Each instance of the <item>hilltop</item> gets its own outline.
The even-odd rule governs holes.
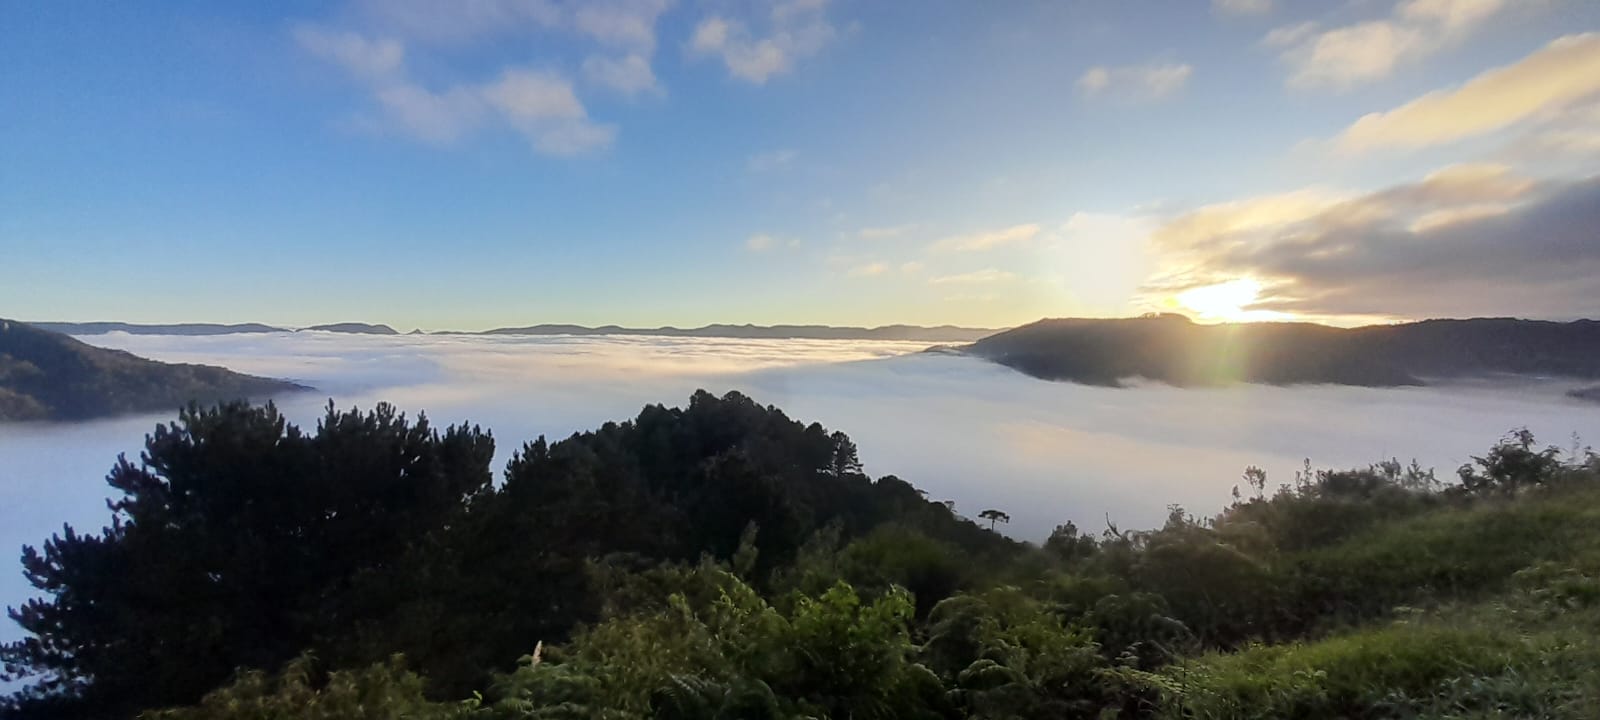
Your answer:
[[[1115,386],[1130,378],[1143,378],[1186,387],[1242,382],[1277,384],[1319,383],[1381,387],[1425,384],[1428,380],[1511,374],[1515,375],[1590,379],[1600,377],[1600,321],[1584,320],[1564,323],[1503,318],[1431,320],[1401,324],[1340,328],[1308,323],[1260,323],[1201,325],[1175,314],[1119,319],[1047,319],[988,337],[962,350],[1043,379]]]
[[[303,328],[307,330],[357,334],[394,335],[401,334],[390,326],[382,324],[373,324],[354,322],[339,323],[319,325]]]
[[[191,402],[208,403],[250,397],[258,398],[308,388],[289,382],[241,374],[216,366],[163,363],[139,357],[128,352],[94,347],[63,334],[19,322],[0,319],[0,421],[39,420],[78,420],[136,412],[173,410]]]

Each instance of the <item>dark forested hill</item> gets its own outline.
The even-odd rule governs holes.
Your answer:
[[[0,420],[75,420],[142,411],[170,411],[191,402],[206,403],[308,389],[293,383],[236,373],[221,367],[163,363],[141,358],[126,352],[93,347],[68,336],[15,321],[0,319]]]
[[[980,340],[966,351],[1041,378],[1114,386],[1124,379],[1138,377],[1186,386],[1241,382],[1280,384],[1319,383],[1371,386],[1415,385],[1430,379],[1505,374],[1591,378],[1600,377],[1600,321],[1586,320],[1564,323],[1497,318],[1437,320],[1344,329],[1308,323],[1265,323],[1200,325],[1176,314],[1123,319],[1046,319]]]
[[[257,323],[231,324],[197,323],[163,324],[140,324],[117,322],[30,322],[33,327],[54,332],[76,335],[91,335],[118,332],[140,335],[222,335],[227,334],[281,332],[285,329]]]
[[[387,325],[352,322],[347,322],[312,326],[304,329],[310,330],[345,333],[360,334],[395,335],[399,334],[396,330]]]
[[[850,438],[733,393],[718,398],[701,391],[682,409],[648,405],[636,418],[548,443],[543,437],[521,445],[498,485],[491,478],[494,438],[474,425],[436,429],[420,416],[414,422],[381,403],[372,413],[330,411],[314,429],[303,432],[271,408],[232,403],[206,411],[189,410],[148,437],[144,465],[118,464],[107,481],[124,494],[113,507],[119,518],[100,535],[68,532],[23,553],[32,583],[53,598],[12,611],[15,620],[44,641],[0,644],[0,664],[41,683],[18,696],[34,712],[13,717],[132,717],[138,709],[196,700],[243,668],[274,668],[308,648],[336,662],[366,663],[399,652],[428,674],[440,692],[466,693],[540,644],[560,642],[626,597],[663,601],[673,581],[660,588],[639,573],[663,563],[731,562],[764,588],[824,591],[841,576],[879,592],[897,584],[915,593],[924,610],[1024,551],[1024,546],[972,523],[893,476],[866,477]],[[371,717],[423,717],[406,712]],[[76,706],[49,714],[54,703]]]

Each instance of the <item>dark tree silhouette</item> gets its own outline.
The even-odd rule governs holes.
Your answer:
[[[1009,514],[995,509],[988,509],[979,513],[980,518],[989,520],[991,524],[991,530],[993,530],[996,522],[1009,523]]]
[[[329,409],[314,433],[306,434],[273,408],[234,403],[203,411],[192,407],[148,437],[139,465],[120,458],[106,481],[119,492],[110,526],[99,533],[79,533],[69,526],[38,548],[24,547],[23,562],[27,579],[48,598],[34,599],[8,613],[31,637],[0,647],[7,674],[43,676],[30,691],[39,698],[77,696],[84,716],[114,717],[152,706],[192,702],[241,667],[274,668],[310,646],[314,638],[345,630],[385,612],[399,595],[394,588],[372,588],[370,595],[352,592],[352,581],[397,562],[411,544],[422,541],[461,514],[471,500],[490,491],[493,439],[475,427],[455,426],[440,434],[421,416],[413,423],[384,403],[369,413]]]

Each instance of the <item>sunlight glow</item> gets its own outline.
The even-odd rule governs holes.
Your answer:
[[[1260,301],[1262,286],[1259,281],[1249,278],[1241,278],[1221,283],[1188,289],[1178,294],[1174,298],[1178,305],[1196,315],[1199,320],[1227,322],[1244,322],[1282,317],[1281,313],[1246,309]]]

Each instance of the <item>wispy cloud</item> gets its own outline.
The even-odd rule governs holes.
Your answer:
[[[1335,142],[1339,149],[1352,152],[1388,148],[1414,148],[1444,144],[1500,130],[1523,121],[1559,113],[1600,94],[1600,33],[1587,33],[1559,38],[1514,64],[1486,71],[1456,89],[1429,93],[1392,110],[1363,116],[1339,135]]]
[[[1293,46],[1308,38],[1319,29],[1319,24],[1313,21],[1307,21],[1299,23],[1281,26],[1271,30],[1262,38],[1262,44],[1269,47],[1282,48]]]
[[[853,277],[871,277],[884,274],[889,268],[887,264],[880,262],[872,262],[853,267],[847,271],[847,275]]]
[[[1212,0],[1212,8],[1214,12],[1231,15],[1261,15],[1271,12],[1274,8],[1275,0]]]
[[[996,230],[946,237],[934,243],[929,249],[937,253],[956,252],[972,252],[983,251],[1009,245],[1020,244],[1031,241],[1040,231],[1040,225],[1031,223]]]
[[[408,49],[463,46],[504,37],[558,33],[581,38],[599,47],[582,62],[582,79],[594,87],[628,96],[663,92],[649,62],[657,44],[654,27],[670,0],[603,0],[574,4],[542,0],[475,0],[463,3],[442,3],[425,0],[356,0],[353,12],[341,16],[351,29],[304,22],[291,31],[296,43],[309,54],[338,66],[364,87],[378,116],[361,118],[359,126],[395,131],[435,144],[448,144],[486,127],[508,127],[525,136],[534,150],[542,154],[571,155],[609,146],[617,133],[615,125],[592,122],[569,77],[536,64],[502,65],[487,73],[442,62],[431,63],[427,82],[418,79],[407,69]]]
[[[720,58],[732,76],[758,85],[766,83],[771,77],[789,72],[797,61],[817,53],[836,36],[837,32],[826,16],[827,0],[782,0],[773,4],[761,23],[765,26],[766,34],[757,33],[745,20],[716,14],[706,17],[696,26],[689,44],[691,52],[700,56],[712,56]]]
[[[1078,87],[1087,96],[1099,96],[1118,97],[1131,100],[1150,101],[1163,99],[1173,95],[1184,87],[1193,73],[1193,67],[1189,64],[1152,62],[1138,65],[1112,66],[1094,66],[1085,71],[1078,79]]]
[[[404,49],[402,43],[394,39],[370,39],[356,33],[336,31],[313,25],[299,25],[292,30],[293,36],[300,46],[308,52],[338,65],[353,76],[374,81],[383,81],[397,76],[403,71]]]
[[[776,149],[751,155],[747,159],[747,168],[753,172],[768,172],[787,168],[791,165],[798,155],[797,151],[790,149]]]
[[[1013,280],[1017,277],[1014,273],[994,268],[989,268],[970,272],[933,277],[928,279],[929,285],[980,285],[1007,282]]]
[[[659,95],[666,93],[659,84],[648,60],[642,55],[630,54],[620,57],[613,57],[602,55],[593,55],[585,59],[582,68],[585,78],[591,83],[611,90],[628,97],[633,97],[647,92]]]
[[[803,243],[797,238],[781,238],[765,233],[758,233],[748,237],[745,242],[745,249],[751,252],[764,252],[780,248],[798,248]]]
[[[1269,33],[1263,41],[1267,45],[1284,47],[1282,58],[1291,68],[1288,85],[1299,88],[1331,88],[1341,90],[1388,77],[1401,64],[1419,60],[1467,37],[1506,6],[1505,0],[1401,0],[1388,17],[1319,31],[1315,25],[1306,23],[1278,28]]]
[[[1201,208],[1171,221],[1154,234],[1166,266],[1146,285],[1147,296],[1155,300],[1185,289],[1245,277],[1258,279],[1271,290],[1259,308],[1312,316],[1423,317],[1489,314],[1560,318],[1600,313],[1600,244],[1594,243],[1593,228],[1600,227],[1600,179],[1537,182],[1496,164],[1468,164],[1447,167],[1419,181],[1368,193],[1338,197],[1316,189]]]
[[[878,240],[899,237],[916,229],[919,225],[913,223],[891,226],[866,227],[859,229],[856,233],[857,238],[865,240]]]

